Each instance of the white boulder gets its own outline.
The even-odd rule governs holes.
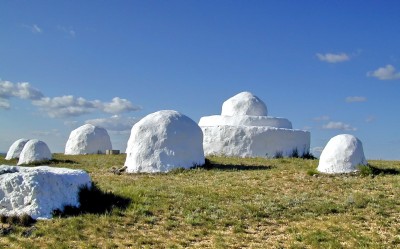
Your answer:
[[[295,155],[301,156],[309,153],[310,145],[310,133],[307,131],[292,129],[292,123],[287,119],[267,116],[267,108],[264,102],[249,92],[242,92],[225,101],[222,106],[222,110],[221,115],[213,115],[200,118],[199,125],[203,131],[204,137],[203,144],[205,155],[213,155],[243,157],[268,157],[285,156],[289,157]]]
[[[52,155],[49,148],[46,143],[37,139],[32,139],[27,142],[23,148],[23,149],[20,154],[19,158],[18,165],[25,164],[27,164],[52,159]]]
[[[364,155],[363,148],[361,141],[353,135],[346,134],[342,134],[331,138],[323,150],[320,157],[319,164],[317,168],[319,172],[332,174],[337,173],[348,173],[353,172],[358,170],[357,167],[359,165],[368,165]]]
[[[55,168],[46,166],[32,167],[25,167],[1,165],[0,168],[0,214],[8,216],[27,214],[36,219],[47,219],[52,218],[52,211],[58,209],[63,210],[65,205],[69,205],[79,207],[79,200],[78,196],[79,188],[84,186],[91,187],[91,181],[89,176],[84,170],[75,170],[63,168]]]
[[[237,116],[241,115],[260,116],[267,116],[268,114],[267,107],[263,101],[256,96],[249,92],[242,92],[225,101],[222,106],[222,110],[221,115],[226,116]]]
[[[110,137],[106,129],[90,124],[86,124],[80,127],[79,127],[71,132],[68,140],[65,147],[65,154],[68,155],[93,154],[104,154],[108,150],[112,150],[112,146],[111,142]]]
[[[189,168],[195,165],[203,165],[205,161],[204,153],[202,144],[203,138],[202,132],[198,125],[190,118],[176,111],[170,110],[163,110],[148,115],[142,119],[132,127],[131,134],[126,148],[127,157],[125,163],[127,167],[127,172],[135,173],[140,172],[152,173],[159,172],[167,172],[175,168]]]
[[[29,140],[29,139],[22,138],[17,140],[10,146],[10,147],[5,158],[7,160],[16,159],[14,158],[19,158],[20,154],[23,149],[23,148],[25,145]]]

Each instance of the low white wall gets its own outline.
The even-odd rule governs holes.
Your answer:
[[[239,125],[246,126],[263,126],[281,128],[292,129],[292,123],[288,119],[276,117],[262,116],[249,116],[245,115],[241,116],[230,116],[214,115],[212,116],[206,116],[201,118],[199,122],[199,126],[218,126],[222,125],[241,126]]]
[[[206,126],[201,127],[204,134],[203,145],[205,155],[219,155],[241,157],[273,157],[277,154],[281,153],[284,156],[290,156],[296,148],[300,156],[305,153],[308,153],[310,148],[310,132],[301,130],[281,129],[269,127],[251,126],[234,126],[222,125],[224,126],[204,127]]]

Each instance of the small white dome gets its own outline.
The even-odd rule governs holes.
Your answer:
[[[357,165],[366,165],[367,163],[364,155],[363,148],[361,141],[353,135],[346,134],[342,134],[331,138],[323,150],[320,157],[319,164],[317,170],[324,173],[348,173],[357,171]]]
[[[256,96],[249,92],[242,92],[225,101],[222,106],[222,110],[221,115],[226,116],[238,116],[242,115],[257,116],[267,116],[268,114],[267,107],[265,103],[260,99]]]
[[[25,145],[29,140],[29,139],[22,138],[17,140],[16,140],[10,147],[5,158],[6,160],[10,160],[15,158],[19,158],[20,154],[23,149]]]
[[[18,165],[25,164],[27,164],[52,159],[52,155],[46,143],[37,139],[32,139],[27,142],[24,147],[20,154]]]
[[[79,127],[71,132],[68,140],[65,147],[65,154],[68,155],[91,154],[96,154],[100,153],[104,154],[106,150],[111,150],[112,148],[110,137],[106,129],[90,124],[86,124],[80,127]]]

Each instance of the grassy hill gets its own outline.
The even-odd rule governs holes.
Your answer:
[[[84,169],[89,172],[99,191],[83,196],[84,206],[79,214],[59,214],[52,220],[37,222],[29,226],[1,224],[0,247],[17,248],[188,248],[400,248],[400,161],[369,161],[372,166],[357,174],[328,176],[314,173],[319,160],[287,159],[246,159],[210,157],[207,167],[188,170],[178,170],[165,174],[114,174],[111,169],[123,166],[125,155],[103,155],[69,156],[55,154],[51,166]],[[15,161],[6,161],[0,156],[0,164],[15,164]]]

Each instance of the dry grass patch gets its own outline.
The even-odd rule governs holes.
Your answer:
[[[0,236],[0,247],[21,248],[64,248],[221,248],[395,248],[400,246],[400,200],[398,196],[400,188],[400,162],[386,161],[369,161],[376,170],[371,174],[335,175],[309,174],[318,164],[318,160],[289,159],[285,158],[271,159],[247,159],[216,157],[209,157],[208,165],[190,170],[178,170],[165,174],[113,174],[111,168],[119,168],[124,164],[125,155],[103,155],[69,156],[56,154],[49,165],[87,170],[98,188],[105,193],[129,200],[129,204],[125,206],[116,205],[101,212],[87,212],[82,214],[64,217],[57,217],[50,221],[38,221],[31,228],[15,225],[10,233]],[[0,163],[5,164],[10,163],[0,158]],[[91,200],[95,205],[103,202]]]

